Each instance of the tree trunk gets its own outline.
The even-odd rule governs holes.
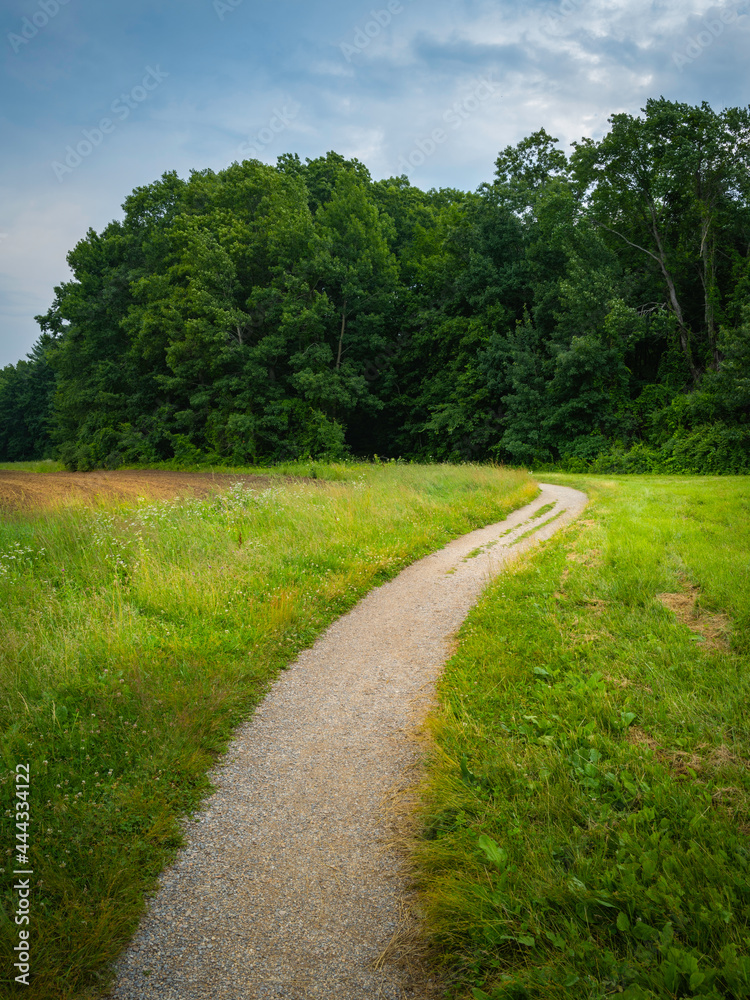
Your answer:
[[[647,254],[658,263],[668,289],[670,302],[678,323],[680,345],[690,370],[694,383],[698,383],[700,372],[693,362],[689,339],[689,332],[685,324],[682,309],[678,298],[674,281],[666,263],[666,258],[657,224],[654,209],[650,204],[651,227],[658,253],[654,253],[650,250],[633,242],[622,233],[600,223],[598,225],[622,239],[631,246]]]
[[[700,373],[693,360],[689,339],[689,332],[684,321],[684,315],[678,298],[675,283],[667,266],[666,259],[653,207],[649,205],[651,216],[651,226],[658,253],[656,258],[658,262],[668,289],[671,304],[677,319],[681,349],[689,367],[694,384],[698,382]]]
[[[346,301],[345,299],[342,308],[342,319],[338,347],[338,351],[336,363],[336,370],[340,368],[346,322]]]
[[[708,213],[702,220],[701,243],[701,255],[703,267],[702,282],[704,290],[706,329],[713,360],[712,367],[718,371],[721,359],[717,343],[716,330],[715,307],[716,278],[715,271],[715,247],[711,238],[711,217]]]

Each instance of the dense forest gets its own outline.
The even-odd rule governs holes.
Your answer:
[[[67,257],[74,277],[59,287],[29,358],[0,372],[0,458],[10,461],[57,454],[71,470],[156,462],[267,463],[301,457],[373,456],[508,463],[602,471],[749,472],[750,451],[750,109],[697,107],[651,99],[640,117],[616,113],[602,140],[583,139],[568,156],[543,129],[498,154],[494,178],[473,192],[413,188],[405,176],[374,181],[365,165],[332,152],[313,160],[283,154],[274,167],[252,159],[218,172],[196,171],[185,181],[172,172],[125,198],[123,219],[83,238]]]

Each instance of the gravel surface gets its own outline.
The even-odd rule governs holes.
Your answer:
[[[212,776],[216,789],[196,823],[189,825],[187,846],[161,878],[160,887],[130,946],[119,961],[113,996],[119,1000],[251,1000],[282,997],[288,1000],[401,1000],[425,996],[425,988],[408,980],[408,972],[396,962],[378,960],[397,929],[407,883],[393,839],[393,802],[411,785],[420,754],[415,734],[430,706],[436,680],[450,652],[450,640],[489,579],[525,548],[549,536],[580,513],[587,501],[583,493],[559,486],[543,486],[539,498],[501,523],[467,534],[404,570],[398,577],[371,592],[285,671],[253,716],[238,730],[227,754]],[[553,502],[555,509],[535,519],[534,512]]]

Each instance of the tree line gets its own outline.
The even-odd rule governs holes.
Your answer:
[[[312,160],[285,153],[273,167],[250,159],[219,172],[195,170],[186,181],[171,172],[126,197],[122,219],[87,234],[67,256],[74,277],[56,288],[53,305],[39,320],[41,336],[28,358],[0,372],[0,457],[11,461],[57,454],[71,470],[156,462],[269,463],[303,457],[373,456],[560,466],[570,470],[748,472],[750,464],[750,109],[690,105],[650,99],[641,115],[615,114],[604,137],[575,143],[569,156],[543,128],[498,155],[494,177],[473,193],[447,188],[421,191],[404,176],[374,181],[365,165],[332,152]]]

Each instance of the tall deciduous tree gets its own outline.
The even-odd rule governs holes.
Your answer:
[[[705,103],[697,108],[660,99],[647,101],[643,119],[620,113],[610,118],[611,128],[601,141],[585,140],[578,144],[572,161],[576,182],[587,191],[590,215],[601,227],[653,262],[660,275],[668,306],[676,318],[680,346],[695,384],[702,371],[702,347],[707,345],[714,367],[720,362],[716,337],[716,318],[722,304],[716,268],[718,242],[726,238],[727,220],[736,210],[738,201],[746,207],[750,161],[750,115],[746,109],[729,109],[717,114]],[[696,275],[702,286],[700,309],[696,311],[693,292]]]
[[[750,110],[679,104],[662,98],[648,102],[642,116],[615,115],[601,140],[581,140],[570,158],[543,128],[498,154],[494,179],[472,194],[454,189],[419,191],[403,176],[373,182],[366,165],[333,152],[314,159],[283,155],[274,167],[250,159],[219,172],[195,171],[184,181],[172,172],[126,197],[122,219],[84,237],[68,256],[74,276],[60,287],[42,325],[43,337],[28,359],[0,372],[0,459],[45,455],[54,446],[72,469],[153,460],[272,461],[306,455],[381,454],[468,460],[561,461],[585,466],[603,455],[647,455],[651,466],[699,468],[710,452],[712,468],[750,468],[750,415],[747,402],[747,318],[750,300]]]

